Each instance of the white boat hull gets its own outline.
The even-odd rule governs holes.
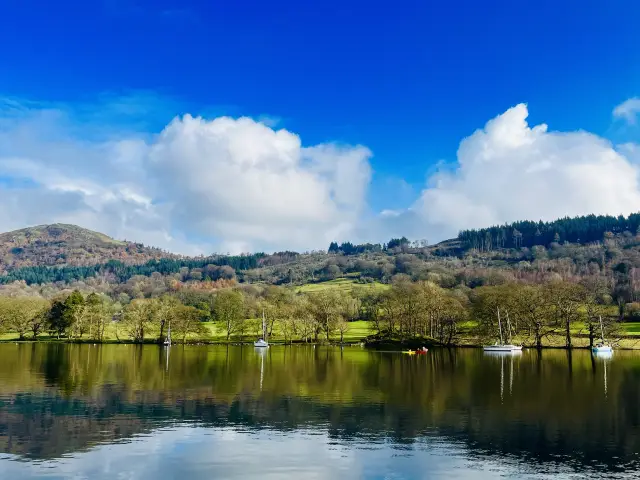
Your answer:
[[[598,347],[593,347],[592,350],[595,353],[612,353],[613,351],[612,347],[608,346],[596,346]]]
[[[255,342],[254,343],[254,347],[256,347],[265,348],[269,346],[268,342],[265,342],[267,341],[261,339]]]
[[[493,345],[491,346],[487,346],[483,347],[484,351],[491,352],[511,352],[522,351],[522,346],[514,345]]]

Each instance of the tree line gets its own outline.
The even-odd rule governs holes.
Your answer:
[[[208,280],[215,281],[221,278],[228,278],[235,277],[235,272],[258,267],[260,259],[264,257],[265,253],[258,253],[250,255],[221,256],[185,259],[177,259],[167,258],[149,261],[141,265],[131,265],[115,260],[111,260],[105,263],[91,266],[63,266],[59,267],[45,266],[34,266],[17,268],[0,277],[0,284],[7,284],[17,281],[25,281],[28,285],[61,282],[68,283],[92,277],[100,276],[113,279],[116,283],[123,283],[135,276],[150,276],[154,273],[165,275],[177,274],[184,268],[191,270],[198,269],[203,273],[195,280]]]
[[[542,284],[506,283],[501,285],[477,287],[466,296],[462,291],[453,289],[446,290],[430,282],[413,282],[402,280],[397,282],[386,292],[376,295],[366,295],[363,299],[364,317],[372,321],[376,330],[382,337],[408,339],[419,337],[428,337],[446,345],[454,345],[471,337],[486,343],[514,341],[541,348],[545,341],[553,337],[562,337],[566,348],[572,348],[575,333],[588,336],[590,346],[602,335],[600,320],[606,337],[617,337],[621,331],[618,317],[609,315],[612,300],[603,282],[589,280],[581,283],[554,281]]]
[[[164,341],[170,325],[174,341],[186,342],[190,338],[205,339],[212,334],[205,326],[205,322],[213,321],[218,330],[223,332],[227,340],[261,335],[262,317],[266,320],[267,336],[275,333],[287,343],[297,339],[304,342],[327,340],[339,333],[341,342],[348,329],[348,321],[357,319],[359,304],[356,298],[342,292],[330,290],[316,294],[296,294],[287,288],[271,287],[257,296],[238,288],[226,288],[214,293],[194,290],[151,298],[137,298],[124,305],[107,296],[94,293],[85,296],[77,290],[51,301],[38,297],[0,297],[0,331],[17,333],[20,340],[37,338],[47,331],[55,339],[104,341],[108,332],[115,341],[127,340],[139,343]]]
[[[227,341],[261,336],[264,317],[267,337],[274,336],[285,342],[343,341],[354,320],[367,320],[371,332],[383,338],[400,339],[430,338],[446,345],[454,345],[471,337],[493,342],[502,336],[503,342],[514,340],[540,348],[551,336],[562,337],[567,348],[572,348],[575,333],[587,334],[591,344],[601,335],[600,324],[602,318],[606,336],[619,335],[619,317],[609,314],[613,300],[604,282],[590,279],[577,283],[558,280],[540,284],[530,284],[514,282],[476,288],[470,291],[443,288],[431,281],[411,281],[409,276],[398,276],[389,288],[354,287],[351,291],[328,289],[311,293],[300,293],[291,288],[272,286],[223,288],[213,292],[187,289],[150,298],[121,298],[115,301],[106,295],[94,293],[86,295],[78,291],[49,300],[38,297],[0,297],[0,329],[17,333],[20,339],[36,339],[45,332],[58,339],[104,341],[107,334],[111,340],[141,342],[163,342],[170,325],[174,340],[181,341],[210,338],[213,334],[205,325],[212,325]]]
[[[412,242],[404,236],[403,237],[390,239],[389,242],[383,244],[377,243],[354,244],[350,242],[343,242],[339,245],[336,241],[330,243],[327,252],[330,254],[357,255],[367,253],[389,252],[393,252],[397,250],[401,250],[408,247],[419,248],[425,248],[429,243],[425,240],[421,240]]]
[[[640,232],[640,214],[635,213],[628,216],[590,215],[571,218],[568,217],[549,222],[521,221],[505,225],[479,229],[464,230],[459,233],[458,238],[465,249],[474,249],[482,251],[490,251],[503,248],[517,248],[539,246],[548,246],[554,243],[565,242],[583,244],[594,242],[601,242],[607,232],[614,235],[619,233],[628,232],[634,235]]]

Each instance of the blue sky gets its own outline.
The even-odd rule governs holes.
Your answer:
[[[420,201],[422,189],[442,161],[455,170],[459,143],[496,116],[521,103],[528,104],[529,125],[548,124],[550,130],[564,132],[587,131],[618,144],[636,142],[635,130],[612,119],[613,107],[640,94],[640,5],[632,1],[606,2],[456,2],[402,1],[398,2],[322,1],[231,2],[118,0],[54,2],[27,0],[3,3],[4,22],[0,34],[0,96],[26,104],[31,113],[53,106],[64,113],[77,141],[97,126],[112,132],[133,127],[141,133],[157,134],[175,115],[250,116],[299,135],[304,146],[323,144],[364,145],[373,153],[367,160],[372,172],[366,193],[366,211],[403,210]],[[72,133],[56,132],[66,139]]]

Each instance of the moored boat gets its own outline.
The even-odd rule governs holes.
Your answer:
[[[168,333],[166,338],[164,341],[164,346],[170,347],[171,345],[171,329],[170,320],[169,322],[168,329]]]
[[[506,344],[494,344],[496,345],[485,346],[483,347],[484,351],[493,352],[505,352],[520,351],[522,350],[522,346]]]
[[[516,352],[522,350],[522,346],[518,345],[508,344],[503,344],[503,337],[501,320],[499,307],[497,310],[498,326],[500,342],[493,345],[488,345],[483,347],[483,350],[487,352]],[[511,329],[507,313],[507,320],[508,340],[511,340]]]
[[[611,353],[613,352],[613,348],[609,345],[607,344],[602,343],[595,345],[591,348],[594,353]]]
[[[613,353],[613,348],[609,344],[605,342],[604,336],[604,332],[602,318],[600,315],[600,320],[601,332],[602,342],[597,344],[592,347],[592,351],[595,353],[604,354],[609,354]]]
[[[265,348],[269,346],[269,345],[266,339],[266,325],[264,311],[263,309],[262,322],[262,338],[261,338],[254,342],[254,347]]]

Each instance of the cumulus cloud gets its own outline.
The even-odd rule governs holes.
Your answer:
[[[370,150],[363,146],[330,144],[306,145],[296,133],[250,118],[204,118],[186,114],[164,123],[155,132],[138,119],[169,110],[167,105],[154,106],[153,98],[146,96],[138,104],[134,97],[101,99],[100,113],[94,113],[97,107],[28,103],[0,98],[0,231],[53,222],[73,223],[123,239],[133,240],[187,254],[268,250],[326,248],[330,241],[384,241],[393,236],[439,241],[456,235],[459,230],[524,219],[549,220],[568,215],[595,214],[626,214],[640,210],[640,187],[638,183],[639,148],[634,142],[616,146],[605,139],[583,131],[551,132],[546,125],[528,126],[528,107],[522,103],[497,116],[460,143],[456,161],[430,176],[422,192],[411,200],[380,191],[379,198],[396,199],[372,217],[366,200],[371,182]],[[377,182],[378,190],[391,183]],[[424,171],[433,171],[426,160]]]
[[[343,147],[325,145],[303,148],[299,137],[285,129],[275,130],[249,118],[235,119],[224,117],[209,121],[187,115],[173,121],[161,134],[150,148],[148,159],[149,172],[155,183],[157,196],[166,195],[179,228],[192,230],[199,235],[224,238],[227,245],[265,246],[270,249],[324,247],[331,239],[349,234],[362,209],[370,174],[368,159],[372,153],[364,147]]]
[[[636,124],[637,117],[640,112],[640,98],[635,97],[627,100],[616,106],[613,111],[613,117],[623,119],[630,124]]]
[[[627,214],[640,211],[640,190],[638,182],[638,167],[623,154],[631,150],[629,145],[619,151],[607,140],[586,132],[553,132],[544,124],[531,127],[527,124],[528,110],[526,105],[520,104],[491,120],[481,129],[462,141],[458,150],[456,167],[453,171],[434,174],[416,202],[400,215],[382,215],[379,219],[382,228],[397,234],[410,229],[413,235],[436,241],[455,236],[460,229],[481,227],[524,219],[535,220],[552,220],[560,217],[587,214]]]
[[[0,199],[4,207],[0,215],[0,231],[42,223],[66,222],[98,230],[116,237],[140,241],[187,254],[232,251],[324,248],[335,237],[348,237],[365,205],[364,201],[371,173],[369,163],[370,151],[364,147],[325,144],[305,147],[298,136],[284,129],[276,130],[253,119],[221,117],[210,120],[189,115],[175,118],[156,136],[128,131],[123,135],[113,131],[103,132],[84,117],[91,140],[76,135],[76,125],[71,114],[58,106],[39,108],[14,102],[2,110],[0,125]]]

